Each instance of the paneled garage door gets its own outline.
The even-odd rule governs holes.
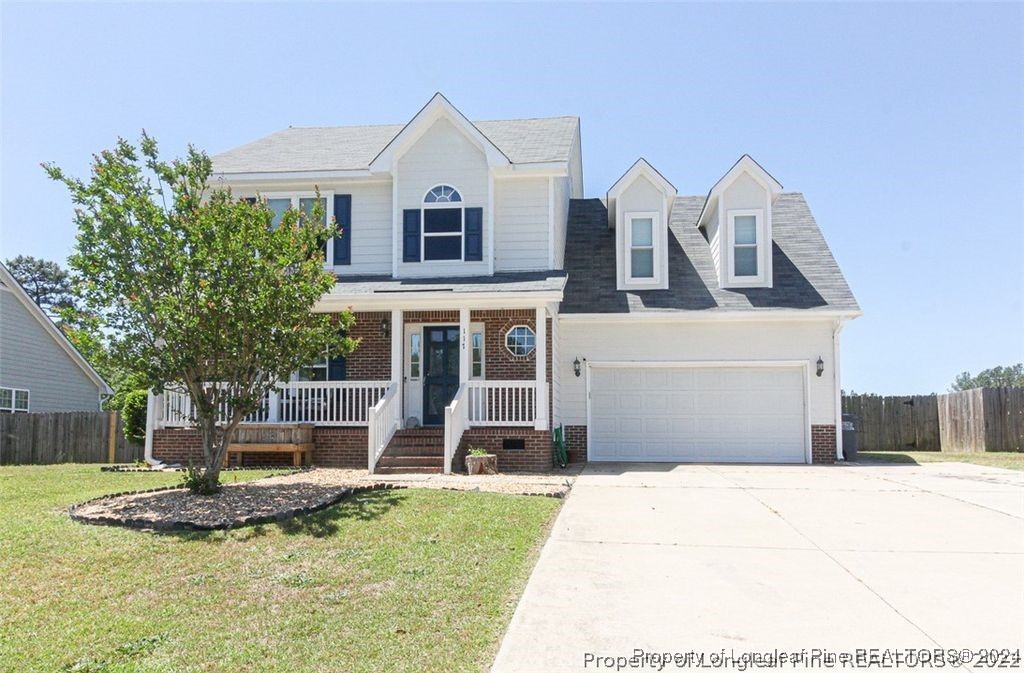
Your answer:
[[[589,460],[806,463],[805,374],[800,366],[616,366],[592,364],[590,372],[590,410],[588,456]]]

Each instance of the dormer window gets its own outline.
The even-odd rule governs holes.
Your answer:
[[[421,208],[403,211],[403,262],[482,261],[483,238],[482,234],[483,212],[480,207],[464,207],[462,196],[458,190],[451,186],[443,184],[432,188],[424,195]]]
[[[655,268],[657,256],[655,249],[655,235],[658,213],[654,212],[644,213],[626,213],[628,255],[626,261],[626,276],[630,281],[643,282],[652,282],[656,275]]]
[[[764,279],[764,266],[762,262],[761,244],[764,237],[763,218],[763,211],[756,209],[732,210],[728,213],[729,237],[731,245],[729,281],[733,283],[758,282]]]

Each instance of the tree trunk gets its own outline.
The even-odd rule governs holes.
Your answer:
[[[208,419],[202,419],[201,424],[204,460],[203,480],[205,484],[204,491],[210,494],[215,493],[219,487],[219,475],[221,468],[226,444],[217,441],[216,416]]]

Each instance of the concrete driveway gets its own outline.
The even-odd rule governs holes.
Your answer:
[[[590,464],[579,477],[558,518],[518,606],[493,667],[493,672],[603,670],[613,661],[586,657],[629,657],[637,648],[650,652],[756,652],[825,649],[838,653],[864,648],[961,648],[1021,647],[1024,637],[1024,473],[955,463],[921,465],[763,466],[738,465]]]

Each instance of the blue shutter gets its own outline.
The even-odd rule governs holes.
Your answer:
[[[420,215],[421,211],[418,209],[411,209],[403,211],[403,262],[420,262],[421,258],[420,247]]]
[[[482,261],[482,249],[483,245],[482,236],[482,208],[465,208],[465,226],[464,257],[465,261]]]
[[[327,379],[330,381],[344,381],[347,377],[347,361],[345,356],[329,354],[328,361],[328,366]],[[339,330],[339,336],[346,337],[346,330]]]
[[[333,265],[351,265],[351,234],[352,230],[351,211],[352,200],[351,195],[334,195],[334,213],[338,236],[334,237]]]

